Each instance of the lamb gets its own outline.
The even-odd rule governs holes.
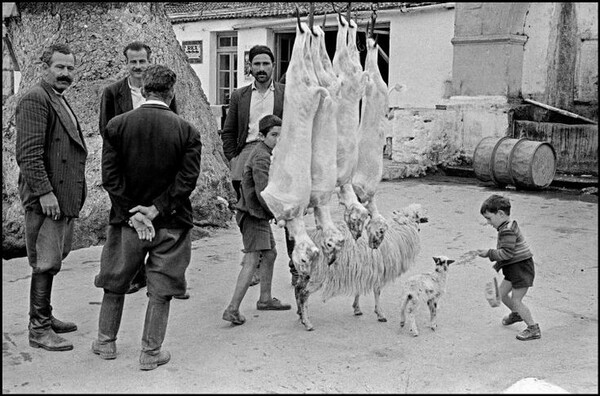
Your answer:
[[[406,280],[404,284],[404,291],[401,299],[400,326],[404,327],[406,317],[408,317],[410,327],[410,331],[414,337],[419,335],[415,320],[414,313],[419,304],[419,300],[426,301],[430,312],[430,326],[433,331],[437,328],[436,317],[438,304],[440,299],[446,290],[447,272],[450,264],[456,261],[450,259],[445,256],[435,256],[433,259],[436,266],[434,271],[430,273],[414,275]]]
[[[320,253],[312,262],[307,273],[302,273],[296,286],[295,291],[299,317],[306,330],[312,330],[313,326],[308,317],[307,308],[307,301],[310,294],[323,288],[323,299],[342,294],[355,296],[353,307],[355,315],[361,315],[359,304],[359,295],[373,291],[375,299],[375,312],[379,321],[385,322],[386,318],[379,305],[379,299],[382,288],[405,272],[413,265],[415,258],[420,251],[419,223],[428,221],[420,204],[412,204],[401,211],[393,213],[393,221],[388,222],[389,227],[387,235],[378,249],[371,249],[364,237],[357,240],[350,238],[350,231],[345,223],[338,223],[338,227],[346,236],[345,242],[335,261],[330,266],[326,257]],[[321,230],[309,230],[310,237],[318,244],[324,238]]]

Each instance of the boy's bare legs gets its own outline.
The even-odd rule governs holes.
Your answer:
[[[529,327],[530,326],[535,324],[529,309],[522,302],[523,297],[524,297],[528,290],[528,286],[523,288],[515,289],[512,290],[512,302],[514,311],[518,312],[521,317]]]
[[[263,302],[267,302],[271,301],[272,297],[271,291],[272,285],[272,280],[274,268],[274,264],[276,259],[277,254],[276,250],[262,250],[261,253],[260,265],[259,269],[260,275],[260,294],[259,301]]]
[[[503,279],[500,284],[499,287],[499,293],[504,304],[506,306],[512,311],[510,312],[517,312],[514,307],[514,305],[511,296],[508,294],[511,292],[512,288],[512,284],[511,282],[506,280],[507,279]]]
[[[254,272],[260,260],[260,252],[257,251],[253,252],[249,252],[245,253],[242,263],[243,265],[238,276],[233,296],[229,305],[228,309],[235,311],[238,311],[241,303],[247,291]]]

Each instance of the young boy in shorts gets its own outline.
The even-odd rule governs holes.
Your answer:
[[[281,129],[281,119],[274,115],[267,115],[259,121],[259,136],[262,140],[256,146],[247,159],[245,164],[240,187],[241,191],[240,198],[236,206],[236,221],[242,233],[245,254],[242,263],[242,268],[238,276],[236,286],[230,303],[224,312],[222,318],[238,326],[245,322],[245,317],[239,313],[239,307],[249,287],[253,275],[258,265],[260,276],[260,295],[257,305],[257,310],[291,310],[291,305],[282,303],[271,295],[271,288],[274,264],[277,254],[273,234],[269,220],[275,218],[260,194],[267,186],[272,151],[277,143]]]
[[[481,249],[476,252],[481,257],[486,257],[495,263],[493,267],[497,272],[502,269],[504,277],[499,287],[499,291],[503,302],[512,312],[502,320],[503,325],[510,325],[524,320],[528,327],[516,335],[516,339],[524,341],[542,338],[539,323],[535,323],[529,309],[522,301],[529,287],[533,286],[533,282],[535,275],[533,256],[525,239],[516,221],[510,219],[511,204],[508,198],[494,194],[484,201],[481,207],[480,212],[490,225],[498,230],[497,249]]]

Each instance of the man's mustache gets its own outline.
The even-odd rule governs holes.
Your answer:
[[[59,77],[58,76],[57,81],[62,81],[70,83],[72,83],[73,79],[69,77],[63,76],[65,77]]]

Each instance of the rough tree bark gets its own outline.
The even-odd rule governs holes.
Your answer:
[[[17,4],[20,15],[6,20],[7,32],[20,64],[22,76],[18,94],[8,99],[3,109],[2,221],[2,246],[4,258],[24,254],[24,223],[23,212],[17,189],[18,168],[15,159],[15,109],[19,96],[40,80],[41,72],[39,57],[44,47],[55,42],[67,43],[76,56],[77,75],[73,84],[66,92],[66,96],[79,119],[89,152],[86,173],[88,185],[88,197],[76,223],[73,249],[99,244],[104,241],[110,205],[107,193],[101,188],[101,152],[102,142],[98,129],[98,115],[101,95],[104,87],[126,75],[122,52],[124,45],[135,40],[143,41],[153,49],[152,62],[166,65],[177,73],[176,95],[181,116],[196,126],[201,133],[203,141],[201,175],[192,196],[195,223],[199,226],[227,226],[231,213],[229,207],[235,196],[217,128],[199,79],[188,63],[187,58],[179,44],[164,9],[164,3],[126,3],[122,2],[78,3],[71,2],[45,3],[26,2]],[[203,233],[197,226],[195,235]]]

